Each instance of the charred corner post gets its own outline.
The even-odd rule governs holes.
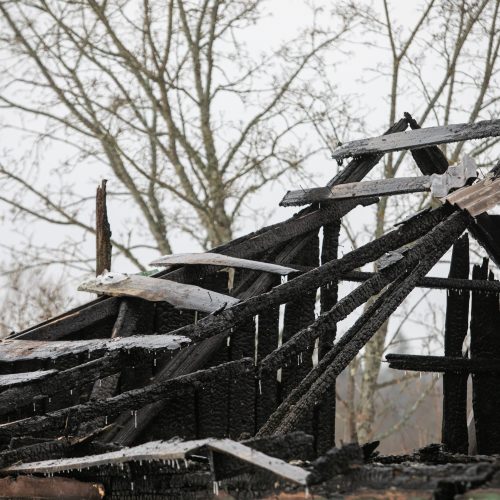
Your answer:
[[[450,498],[482,486],[499,487],[500,464],[494,455],[500,453],[500,397],[497,390],[500,375],[499,306],[500,285],[486,261],[470,270],[469,235],[477,240],[493,263],[500,264],[500,236],[497,216],[488,213],[500,200],[498,167],[479,179],[473,159],[464,155],[459,165],[449,166],[439,144],[500,135],[500,120],[422,129],[408,113],[381,136],[347,143],[333,153],[336,160],[353,157],[325,187],[289,191],[280,204],[304,207],[288,220],[261,229],[204,253],[163,256],[152,263],[163,270],[148,276],[111,272],[111,236],[106,207],[106,180],[96,191],[96,278],[83,282],[80,289],[99,294],[98,299],[0,341],[0,483],[6,492],[29,496],[34,489],[50,497],[56,489],[93,498],[212,498],[223,493],[230,498],[247,498],[250,492],[260,498],[291,491],[299,495],[354,494],[360,488],[384,491],[390,487],[419,492],[422,498]],[[443,373],[442,443],[403,456],[377,457],[376,443],[335,447],[335,380],[415,287],[445,289],[447,306],[443,356],[387,355],[390,368]],[[403,196],[415,192],[428,192],[437,205],[409,218],[376,240],[338,256],[340,220],[356,207],[372,206],[382,196]],[[386,153],[408,149],[421,176],[373,181],[363,180]],[[472,375],[472,402],[478,455],[468,455],[467,380]],[[432,268],[451,247],[452,257],[448,278],[427,276]],[[337,337],[336,324],[375,296],[344,335]],[[360,283],[351,293],[339,297],[338,284],[342,279]],[[379,260],[376,273],[358,272],[359,267]],[[322,314],[314,314],[318,295]],[[280,309],[283,315],[283,331],[280,337]],[[470,339],[470,349],[463,348],[467,335]],[[317,363],[312,360],[317,345]]]

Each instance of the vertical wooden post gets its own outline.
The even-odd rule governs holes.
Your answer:
[[[282,337],[283,343],[287,341],[300,330],[311,324],[315,319],[316,289],[302,294],[293,300],[286,303],[284,315],[284,321]],[[294,360],[289,365],[282,368],[282,377],[280,386],[281,398],[283,401],[290,393],[306,376],[313,367],[312,358],[314,344],[306,349]],[[306,245],[296,258],[296,263],[301,265],[318,267],[319,263],[319,242],[318,233],[315,231]],[[313,432],[313,420],[314,412],[312,407],[310,414],[304,419],[298,429],[310,434]]]
[[[468,453],[467,408],[467,375],[448,372],[443,375],[443,401],[442,442],[451,453]],[[468,330],[469,302],[469,291],[461,291],[449,290],[447,296],[447,302],[444,345],[444,352],[445,356],[461,357],[464,340]],[[469,279],[469,243],[467,233],[453,246],[449,278]]]
[[[476,433],[477,449],[478,454],[500,454],[500,393],[499,389],[500,379],[499,374],[482,373],[472,374],[473,388],[473,407]],[[499,293],[490,293],[472,292],[471,322],[471,357],[499,359],[500,355],[500,324]],[[493,279],[493,274],[488,271],[488,259],[484,259],[481,267],[474,265],[472,279]]]
[[[112,249],[111,240],[111,231],[107,215],[106,194],[106,186],[107,180],[103,179],[100,187],[99,185],[97,188],[96,197],[96,275],[98,276],[106,270],[111,270],[111,253]]]
[[[315,408],[315,451],[318,456],[323,454],[335,445],[336,386],[333,384],[330,390],[325,396],[319,405]],[[338,246],[341,222],[339,220],[323,227],[323,239],[321,259],[321,265],[338,258]],[[337,303],[338,295],[338,281],[332,281],[321,288],[321,313],[323,314],[329,310]],[[330,350],[333,345],[336,335],[336,325],[326,335],[322,335],[319,339],[318,346],[318,361],[322,358],[326,352]]]

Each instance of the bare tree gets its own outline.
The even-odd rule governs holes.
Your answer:
[[[2,161],[0,171],[3,187],[0,200],[10,206],[19,218],[75,228],[80,236],[94,233],[87,204],[91,199],[71,182],[87,168],[98,167],[110,177],[110,197],[124,200],[135,230],[123,231],[113,239],[112,245],[139,269],[144,268],[138,254],[142,249],[171,253],[173,231],[186,233],[205,249],[231,239],[243,213],[249,214],[251,195],[285,175],[298,173],[307,159],[323,147],[304,138],[309,125],[337,122],[343,114],[340,100],[324,107],[327,88],[320,85],[323,54],[341,43],[356,21],[346,7],[323,12],[312,7],[310,21],[297,36],[257,55],[245,40],[266,14],[263,0],[201,0],[90,0],[86,2],[34,0],[0,1],[0,48],[5,68],[0,77],[0,104],[19,120],[3,124],[32,133],[34,148],[21,167],[19,161]],[[65,151],[57,165],[49,165],[45,147],[54,149],[56,143]]]
[[[386,50],[386,64],[370,69],[380,74],[388,84],[387,114],[388,124],[393,123],[411,104],[419,124],[441,125],[453,122],[471,122],[498,116],[498,55],[500,40],[499,0],[455,0],[449,1],[427,0],[421,3],[421,11],[412,26],[402,26],[393,18],[392,11],[395,2],[381,0],[376,9],[358,14],[365,19],[365,30],[371,38],[363,41],[369,48]],[[351,404],[357,407],[349,410],[349,415],[357,415],[356,435],[363,443],[373,438],[375,422],[377,418],[377,392],[380,388],[378,380],[381,369],[381,362],[388,340],[389,325],[387,321],[369,344],[357,364],[359,377],[351,382],[359,381],[356,403],[351,391]],[[428,195],[405,197],[405,200],[394,198],[382,198],[375,211],[375,223],[363,231],[365,236],[381,237],[390,223],[405,216],[408,211],[425,207],[430,201]],[[404,171],[411,176],[416,174],[414,164],[407,154],[386,154],[383,165],[383,177],[392,178]],[[468,153],[475,157],[480,164],[491,165],[493,152],[499,138],[477,142]],[[458,162],[464,146],[463,142],[444,149],[450,163]],[[399,429],[401,425],[395,424],[394,429]]]

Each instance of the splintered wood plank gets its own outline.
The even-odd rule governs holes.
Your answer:
[[[238,442],[227,439],[211,440],[207,443],[207,447],[212,450],[229,455],[243,461],[273,473],[289,481],[306,486],[310,473],[306,470],[302,468],[288,463],[283,460],[270,456],[242,444]]]
[[[57,370],[39,370],[31,372],[17,373],[4,375],[0,375],[0,390],[7,389],[13,387],[17,387],[25,385],[35,381],[40,381],[44,379],[57,372]]]
[[[283,460],[275,458],[237,442],[227,439],[210,439],[204,439],[184,442],[180,441],[153,441],[141,445],[112,452],[89,456],[49,460],[20,464],[15,464],[5,468],[1,471],[6,473],[11,472],[27,474],[42,473],[52,474],[65,471],[136,461],[183,460],[202,448],[207,448],[216,452],[233,457],[237,459],[273,473],[287,480],[303,485],[307,485],[307,479],[310,473],[300,467],[289,464]]]
[[[296,272],[293,268],[271,263],[257,261],[248,259],[244,259],[216,253],[206,252],[208,253],[188,253],[168,255],[162,257],[150,263],[151,266],[189,265],[209,265],[240,268],[285,275]]]
[[[73,341],[52,341],[54,342],[8,339],[0,340],[0,363],[9,363],[33,360],[53,360],[69,355],[89,353],[89,357],[97,357],[113,351],[166,351],[179,349],[192,341],[188,337],[174,335],[146,335],[142,336],[133,336],[124,338],[106,339],[97,339]]]
[[[178,308],[185,309],[191,309],[210,313],[234,305],[240,301],[236,298],[201,288],[194,285],[189,285],[168,280],[136,275],[129,275],[117,273],[109,273],[86,281],[79,286],[77,290],[116,296],[136,297],[155,302],[167,302]]]
[[[116,451],[81,457],[68,458],[40,461],[13,465],[4,469],[3,472],[29,473],[55,473],[59,472],[111,464],[117,464],[136,461],[178,460],[186,458],[188,453],[192,453],[208,443],[208,439],[188,441],[189,442],[175,441],[168,442],[158,441],[150,442],[137,446]]]
[[[421,177],[415,177],[397,178],[360,182],[347,183],[330,187],[325,187],[288,191],[280,203],[280,206],[297,206],[317,202],[331,200],[359,198],[364,198],[374,196],[379,196],[403,194],[416,192],[429,191],[431,186],[431,176],[423,176]]]
[[[412,150],[419,149],[434,145],[488,137],[500,136],[500,120],[488,120],[470,124],[456,124],[444,126],[423,128],[404,132],[400,132],[367,139],[358,140],[349,142],[341,146],[334,151],[332,155],[333,159],[340,159],[351,156],[355,156],[364,154],[383,153],[408,149]]]

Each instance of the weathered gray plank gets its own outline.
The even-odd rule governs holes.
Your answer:
[[[210,265],[248,269],[277,274],[286,275],[297,271],[290,267],[283,266],[276,264],[234,257],[215,253],[207,252],[205,253],[188,253],[168,255],[162,257],[150,263],[153,266],[190,265]]]
[[[0,389],[7,389],[13,387],[18,387],[30,383],[34,381],[39,381],[44,379],[57,372],[54,370],[38,370],[31,372],[17,373],[4,375],[0,375]]]
[[[408,149],[412,150],[434,145],[488,137],[500,136],[500,120],[488,120],[470,124],[456,124],[444,126],[424,128],[366,139],[352,141],[341,146],[334,151],[332,155],[333,159],[340,159],[351,156],[375,153],[385,153],[395,151]]]
[[[331,187],[326,187],[288,191],[280,203],[280,206],[290,206],[303,205],[315,202],[340,199],[362,198],[376,196],[393,195],[425,191],[429,191],[431,186],[431,180],[430,176],[423,176],[421,177],[412,177],[385,179],[379,180],[360,182],[347,183]]]
[[[345,183],[340,185],[302,190],[289,191],[279,204],[283,206],[301,205],[316,202],[331,200],[361,198],[376,196],[394,195],[426,191],[431,191],[433,196],[440,198],[446,196],[450,190],[464,186],[466,182],[477,177],[477,165],[471,157],[464,155],[463,159],[457,166],[448,168],[443,174],[433,174],[428,176],[386,179],[362,182]]]
[[[191,342],[190,338],[174,335],[146,335],[144,336],[133,336],[125,338],[107,339],[98,339],[75,341],[52,341],[54,342],[9,339],[0,340],[0,363],[9,363],[33,360],[49,360],[53,361],[61,357],[89,352],[89,357],[94,357],[118,350],[129,351],[136,351],[175,350]]]
[[[117,273],[107,273],[94,279],[90,279],[80,284],[77,290],[116,296],[136,297],[155,302],[165,301],[177,308],[197,310],[211,313],[226,307],[230,307],[240,301],[236,298],[194,286],[167,280],[138,275],[129,275]]]

